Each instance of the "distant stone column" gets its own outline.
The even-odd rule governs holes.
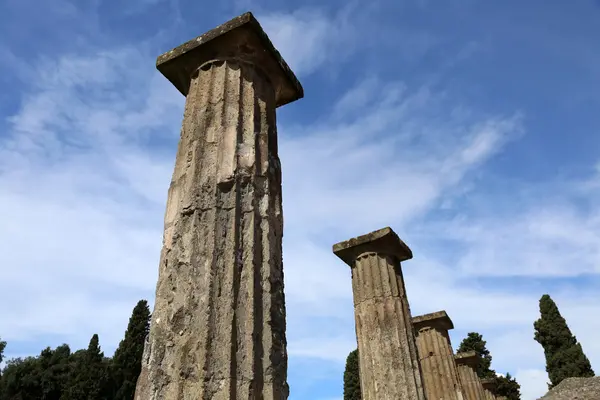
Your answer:
[[[485,379],[481,380],[481,384],[484,390],[485,398],[485,400],[496,400],[495,392],[496,390],[497,384],[495,379],[491,378],[487,379]]]
[[[424,390],[428,400],[463,400],[461,386],[448,332],[455,327],[445,311],[437,312],[415,317],[412,320],[415,331],[419,360],[423,377]]]
[[[413,257],[412,252],[389,227],[377,231],[334,245],[333,252],[351,267],[355,317],[362,396],[363,400],[401,399],[406,400],[425,400],[409,306],[406,294],[400,263]]]
[[[157,67],[186,98],[183,124],[166,208],[163,240],[155,305],[135,395],[136,400],[230,399],[283,400],[288,398],[285,304],[283,287],[281,170],[277,146],[276,107],[303,97],[303,89],[252,15],[246,13],[158,57]]]
[[[476,372],[476,368],[479,361],[479,355],[474,351],[468,351],[470,352],[459,353],[455,355],[455,359],[457,366],[465,400],[484,400],[486,399],[484,391]]]

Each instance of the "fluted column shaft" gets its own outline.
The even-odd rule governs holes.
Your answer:
[[[420,373],[417,361],[416,347],[410,323],[411,317],[401,270],[391,256],[372,253],[368,253],[359,257],[352,272],[356,328],[358,343],[361,377],[361,387],[364,387],[362,400],[396,399],[423,399]]]
[[[484,392],[485,400],[495,400],[496,398],[496,397],[493,393],[488,390],[485,390],[484,388]]]
[[[462,389],[449,337],[448,330],[453,328],[452,323],[444,310],[436,313],[429,314],[413,318],[420,365],[423,377],[423,382],[426,396],[428,400],[463,400]]]
[[[455,356],[457,362],[457,366],[465,400],[484,400],[486,399],[484,391],[480,380],[476,373],[475,366],[472,362],[467,362],[467,363],[460,361],[461,355],[460,353]]]
[[[165,228],[154,312],[136,399],[286,399],[288,394],[282,259],[282,227],[281,172],[277,149],[274,89],[261,71],[250,64],[233,61],[217,61],[203,66],[192,79],[186,102],[184,121],[165,216]]]
[[[402,399],[411,400],[424,400],[424,396],[410,311],[400,264],[400,260],[411,258],[410,251],[388,227],[380,230],[334,246],[334,252],[351,266],[356,332],[357,336],[361,386],[363,400]]]

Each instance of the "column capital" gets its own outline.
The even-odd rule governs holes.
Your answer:
[[[481,383],[484,389],[489,391],[492,393],[494,393],[497,387],[497,383],[495,379],[493,378],[487,378],[485,379],[481,379]]]
[[[440,311],[436,312],[414,317],[412,319],[413,326],[417,331],[421,328],[427,327],[436,328],[441,330],[448,331],[455,328],[454,327],[453,323],[447,314],[445,310]]]
[[[390,227],[386,227],[367,234],[338,243],[333,245],[333,253],[348,265],[352,267],[354,266],[356,258],[365,253],[372,253],[387,254],[395,257],[400,262],[413,258],[412,252],[408,246],[404,243]]]
[[[458,353],[455,356],[455,360],[458,365],[465,365],[469,366],[473,368],[476,368],[480,358],[478,354],[474,351],[470,351],[466,352]]]
[[[294,101],[303,97],[303,89],[296,77],[274,46],[252,13],[247,12],[159,56],[156,62],[157,69],[185,96],[187,96],[192,76],[200,67],[212,61],[229,60],[250,63],[264,72],[270,80],[275,90],[277,107]]]

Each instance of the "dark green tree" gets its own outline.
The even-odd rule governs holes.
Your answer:
[[[0,383],[0,399],[7,400],[33,400],[42,398],[43,392],[38,374],[38,360],[34,357],[29,357],[24,359],[18,358],[9,360],[3,370],[3,374]]]
[[[521,400],[520,386],[516,380],[509,373],[504,376],[496,376],[496,397],[505,396],[509,400]]]
[[[0,364],[3,361],[4,351],[6,347],[6,342],[1,340],[1,337],[0,339]]]
[[[67,380],[67,387],[60,400],[102,400],[109,399],[109,385],[108,364],[100,348],[98,335],[94,334],[87,349],[74,353],[71,359],[71,368],[69,376]]]
[[[0,363],[2,363],[4,355],[4,351],[6,347],[6,342],[1,340],[1,337],[0,340]],[[2,371],[0,368],[0,389],[2,385],[1,379],[2,381]]]
[[[62,345],[53,350],[49,348],[44,349],[38,357],[19,358],[7,361],[0,384],[0,399],[7,400],[27,400],[31,399],[52,400],[60,400],[66,386],[70,368],[70,350],[68,345]]]
[[[534,322],[535,333],[534,339],[543,346],[546,362],[546,370],[550,380],[549,389],[559,384],[563,379],[571,377],[593,377],[594,373],[589,360],[585,355],[580,344],[570,330],[565,320],[561,315],[556,304],[549,295],[544,294],[539,301],[540,311],[540,318]]]
[[[456,352],[463,352],[474,351],[478,353],[480,357],[480,360],[477,369],[477,374],[481,379],[492,378],[496,378],[496,374],[494,370],[491,369],[491,365],[492,357],[486,347],[486,342],[479,333],[474,332],[470,332],[464,340],[460,344]]]
[[[344,400],[361,400],[361,392],[360,381],[359,366],[358,351],[357,349],[349,353],[347,358],[346,363],[344,374]]]
[[[145,339],[149,331],[150,321],[150,310],[146,300],[140,300],[134,308],[127,327],[124,338],[120,343],[114,354],[112,362],[112,377],[114,389],[113,400],[132,400],[134,396],[137,379],[141,371],[141,363],[144,347]]]

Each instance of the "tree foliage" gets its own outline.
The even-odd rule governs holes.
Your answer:
[[[24,359],[20,358],[9,360],[3,372],[0,382],[0,398],[4,400],[32,400],[36,399],[51,400],[60,400],[67,383],[67,377],[71,368],[70,363],[71,352],[69,346],[65,344],[53,350],[49,348],[44,349],[38,357],[28,357]]]
[[[146,300],[142,300],[137,303],[132,312],[124,338],[120,343],[113,357],[113,375],[115,392],[114,395],[114,400],[126,400],[133,399],[136,385],[138,377],[141,371],[141,364],[144,347],[145,339],[149,331],[150,321],[150,310]]]
[[[509,400],[521,400],[520,386],[516,379],[511,376],[509,372],[504,376],[497,376],[496,379],[496,393],[495,393],[497,397],[504,396]]]
[[[98,335],[94,333],[86,350],[75,353],[72,362],[70,373],[67,379],[66,389],[60,400],[100,400],[109,399],[108,393],[110,389],[109,384],[108,365],[100,348]]]
[[[361,392],[360,381],[359,366],[358,351],[357,349],[349,353],[347,358],[346,363],[344,374],[344,391],[343,395],[345,400],[361,400]]]
[[[0,340],[0,364],[3,360],[4,351],[6,347],[6,342],[1,340],[1,337]]]
[[[535,330],[534,339],[543,346],[546,362],[546,369],[550,380],[549,389],[559,384],[563,379],[571,377],[590,377],[594,376],[590,361],[585,355],[580,344],[570,330],[565,320],[560,313],[557,306],[550,296],[546,294],[541,297],[539,304],[540,308],[540,318],[534,322],[534,328]]]
[[[68,345],[64,344],[53,350],[49,347],[45,349],[36,357],[18,358],[8,360],[0,376],[0,400],[133,400],[137,378],[140,372],[144,341],[148,331],[150,314],[146,301],[139,301],[133,311],[125,336],[112,359],[105,357],[100,346],[98,335],[93,335],[87,348],[72,353]],[[0,363],[2,360],[6,343],[0,340]]]
[[[474,332],[470,332],[464,340],[460,344],[456,352],[463,352],[474,351],[481,357],[477,369],[477,375],[482,379],[497,377],[495,371],[491,369],[491,365],[492,357],[489,351],[486,347],[487,342],[483,339],[481,334]]]

